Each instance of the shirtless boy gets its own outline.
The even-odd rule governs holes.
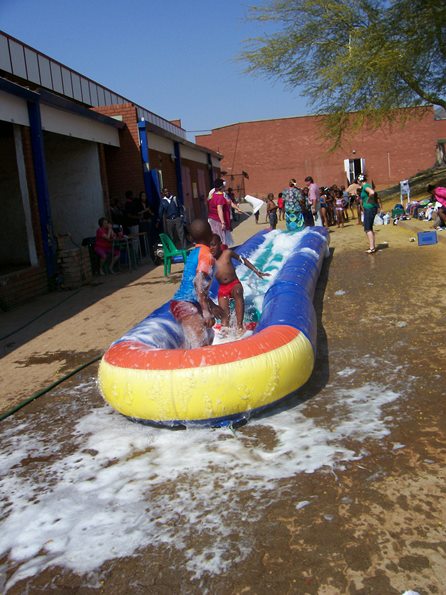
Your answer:
[[[241,333],[244,331],[243,323],[244,313],[244,302],[243,287],[237,276],[235,269],[231,261],[232,258],[241,262],[261,278],[271,275],[268,273],[264,273],[260,271],[248,260],[222,244],[220,238],[217,234],[213,234],[210,243],[210,251],[212,255],[216,260],[215,276],[219,283],[218,300],[219,305],[223,312],[221,319],[223,327],[229,327],[230,305],[230,298],[234,299],[238,331]]]
[[[173,315],[182,325],[185,339],[185,348],[189,349],[206,346],[211,344],[213,336],[211,329],[215,322],[214,316],[221,318],[224,312],[208,297],[209,289],[213,276],[215,260],[210,251],[209,244],[212,237],[212,231],[208,222],[196,218],[191,224],[189,231],[196,245],[189,253],[185,265],[181,284],[171,301],[170,308]]]

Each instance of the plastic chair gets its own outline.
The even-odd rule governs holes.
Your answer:
[[[184,249],[177,249],[171,238],[167,234],[161,233],[159,235],[162,244],[164,257],[164,276],[169,276],[171,271],[171,263],[182,262],[186,263],[187,255],[187,251]]]

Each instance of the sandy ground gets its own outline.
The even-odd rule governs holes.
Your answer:
[[[354,220],[343,229],[331,228],[331,255],[324,265],[314,300],[318,318],[318,353],[313,377],[275,418],[274,412],[238,430],[237,458],[252,461],[258,475],[255,485],[243,486],[253,478],[247,468],[221,475],[221,469],[209,465],[206,472],[215,483],[208,505],[223,526],[227,515],[228,500],[215,497],[232,489],[232,513],[238,520],[224,536],[220,564],[197,564],[207,545],[218,540],[218,530],[199,520],[202,516],[169,518],[171,541],[143,541],[132,551],[107,556],[92,573],[58,562],[38,567],[21,580],[17,572],[26,555],[17,555],[0,540],[0,592],[17,593],[57,592],[148,593],[223,593],[396,594],[411,589],[421,594],[446,592],[445,425],[444,395],[446,346],[444,336],[446,237],[440,237],[437,245],[420,247],[411,238],[429,226],[420,222],[377,227],[378,254],[367,255],[364,233]],[[175,265],[170,279],[164,279],[162,267],[141,266],[138,270],[100,279],[78,291],[48,295],[0,316],[2,357],[0,408],[3,412],[104,351],[110,343],[172,295],[180,279],[182,266]],[[0,428],[2,460],[11,459],[30,423],[36,434],[57,435],[62,451],[75,449],[69,429],[80,417],[103,407],[94,380],[98,366],[94,363],[53,392],[62,402],[58,410],[51,392],[5,420]],[[321,430],[337,437],[336,448],[312,466],[300,466],[308,451],[301,425],[283,453],[277,445],[288,436],[298,412]],[[32,482],[36,463],[42,474],[48,473],[52,457],[29,455],[11,467]],[[159,483],[149,499],[153,503],[163,496],[178,504],[178,485],[186,485],[190,478],[172,485],[166,480]],[[261,228],[250,217],[235,229],[235,239],[239,243]],[[1,522],[9,523],[14,496],[0,490]],[[282,465],[287,456],[296,467],[271,480],[264,466]],[[151,429],[151,449],[162,451],[161,434]],[[218,435],[217,441],[231,446],[232,436]],[[214,449],[212,436],[203,434],[208,451]],[[175,446],[179,433],[169,433],[169,444]],[[264,462],[267,451],[278,457],[275,461]],[[119,419],[119,431],[125,433],[127,420]],[[181,442],[197,435],[182,431]],[[118,454],[104,465],[114,468]],[[230,489],[222,477],[231,477]],[[82,395],[75,405],[73,395]]]

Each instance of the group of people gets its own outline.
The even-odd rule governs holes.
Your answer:
[[[428,202],[422,207],[420,202],[416,201],[409,202],[405,212],[411,216],[433,222],[435,229],[439,231],[446,229],[446,187],[430,185],[427,186],[427,191],[431,196]]]
[[[120,251],[116,244],[115,240],[123,238],[132,238],[136,242],[140,243],[140,248],[143,254],[148,247],[150,257],[155,263],[155,248],[159,240],[159,232],[164,230],[181,249],[186,249],[187,243],[185,229],[184,209],[175,196],[167,188],[163,188],[158,210],[152,208],[148,202],[146,193],[142,190],[137,197],[130,190],[126,192],[123,198],[112,200],[110,208],[110,220],[104,217],[99,218],[94,249],[99,258],[99,271],[101,275],[105,274],[107,261],[109,261],[108,270],[111,274],[116,272],[116,266],[120,256]]]
[[[243,334],[244,302],[243,288],[238,278],[232,261],[237,259],[261,278],[269,275],[258,269],[249,261],[230,248],[232,243],[231,222],[234,211],[242,212],[231,194],[225,191],[225,182],[218,178],[208,196],[208,221],[196,219],[188,226],[193,245],[186,261],[181,283],[171,302],[170,308],[173,316],[183,327],[186,349],[210,345],[213,335],[212,328],[217,318],[221,320],[223,327],[228,327],[230,314],[230,300],[234,300],[238,333]],[[364,174],[360,174],[347,188],[333,185],[329,188],[319,187],[310,175],[305,178],[305,187],[299,188],[295,179],[291,179],[287,188],[278,195],[277,204],[272,193],[268,194],[266,204],[268,221],[274,230],[279,220],[285,220],[287,230],[301,230],[318,222],[327,227],[336,223],[341,228],[348,219],[348,208],[353,219],[357,215],[357,225],[362,223],[369,242],[368,254],[376,253],[375,235],[373,225],[378,211],[382,206],[379,196]],[[119,257],[119,250],[113,248],[113,241],[119,233],[141,230],[141,223],[154,221],[154,212],[147,204],[144,193],[140,193],[139,199],[134,199],[132,193],[126,193],[126,202],[122,211],[113,204],[111,223],[103,216],[99,221],[95,248],[101,260],[101,273],[107,256],[111,257],[110,271],[114,273],[114,267]],[[186,247],[186,238],[184,228],[184,215],[182,207],[168,189],[164,188],[155,224],[158,229],[162,221],[165,231],[182,247]],[[428,190],[438,205],[437,209],[440,225],[446,227],[446,188],[429,186]],[[213,302],[208,293],[214,275],[219,284],[218,303]],[[121,226],[118,232],[114,231],[113,224]]]
[[[148,204],[146,192],[141,192],[135,197],[132,191],[127,191],[122,199],[115,199],[111,202],[110,213],[110,220],[103,217],[98,222],[99,226],[96,235],[95,251],[100,259],[100,273],[105,274],[106,261],[110,261],[108,269],[111,273],[115,272],[115,266],[119,258],[119,249],[113,246],[113,241],[121,237],[130,237],[141,242],[142,252],[148,247],[153,261],[155,261],[155,247],[159,240],[159,232],[164,231],[179,249],[187,249],[186,221],[184,207],[177,198],[165,186],[162,190],[157,212]],[[212,231],[220,237],[223,245],[231,246],[233,242],[232,235],[232,225],[237,213],[243,213],[236,202],[234,193],[231,188],[226,188],[226,183],[222,178],[215,179],[214,187],[209,193],[207,202],[208,218]],[[137,237],[143,234],[147,236],[145,242]]]
[[[300,231],[306,227],[315,225],[316,220],[326,227],[335,225],[339,228],[344,227],[344,223],[349,221],[349,209],[352,219],[357,218],[357,225],[363,223],[365,232],[369,241],[368,254],[376,253],[375,237],[373,226],[374,219],[382,205],[379,197],[372,185],[368,183],[365,175],[360,174],[355,181],[347,187],[334,185],[330,187],[319,187],[311,176],[305,177],[305,187],[299,187],[295,178],[290,180],[287,188],[278,195],[277,204],[273,193],[269,193],[266,200],[266,217],[271,229],[275,229],[279,220],[285,220],[287,230],[294,231]],[[257,212],[256,221],[258,222],[259,217]]]

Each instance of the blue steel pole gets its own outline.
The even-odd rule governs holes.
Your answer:
[[[42,239],[48,279],[54,278],[56,272],[56,251],[51,213],[44,148],[40,109],[40,102],[37,100],[28,100],[27,104],[30,127],[31,145],[34,167],[36,187]]]
[[[147,137],[147,124],[144,118],[141,118],[141,120],[138,124],[138,130],[140,147],[140,151],[143,170],[143,178],[145,191],[148,198],[148,204],[152,207],[157,207],[156,199],[152,190],[149,154],[149,149]]]

